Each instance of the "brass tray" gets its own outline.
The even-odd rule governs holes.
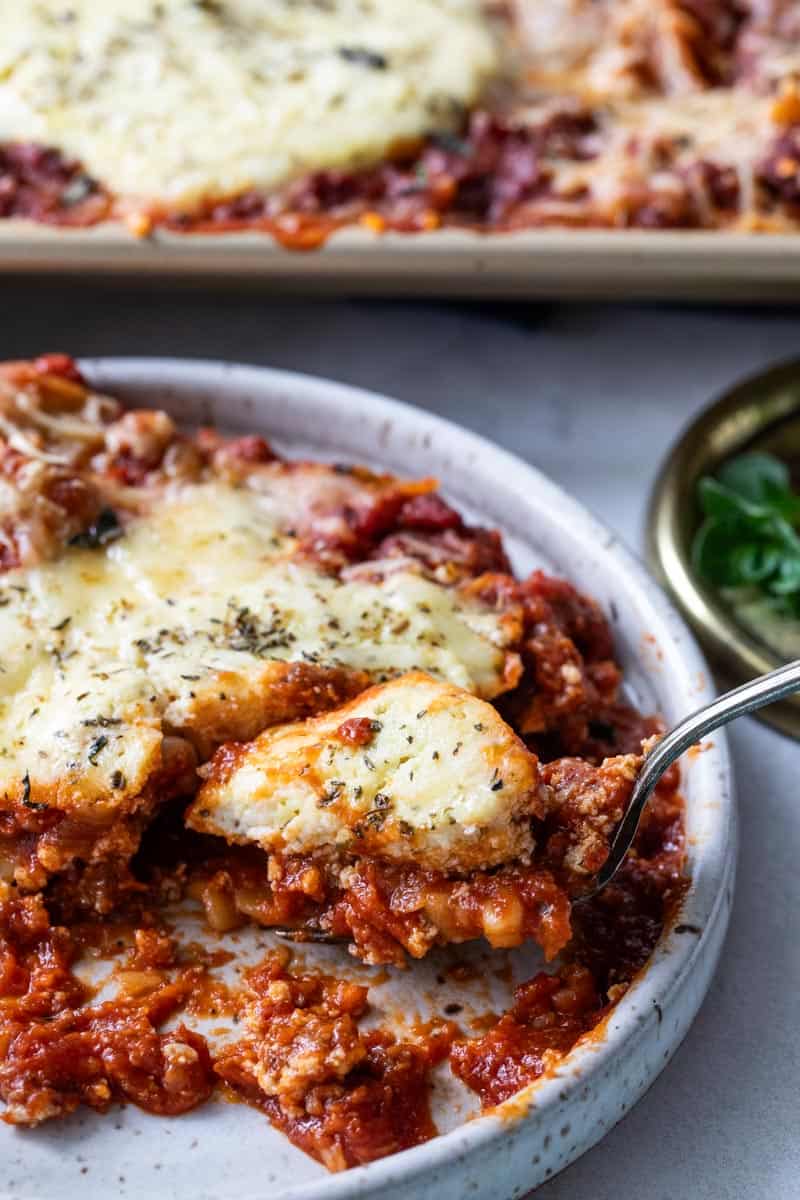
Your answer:
[[[649,503],[647,527],[647,552],[649,563],[695,630],[709,657],[732,685],[780,666],[784,659],[739,625],[717,594],[697,577],[691,566],[690,546],[701,517],[695,494],[699,477],[716,471],[725,458],[754,449],[800,456],[800,360],[784,363],[750,378],[728,391],[700,415],[673,447],[655,484]],[[759,717],[784,733],[800,739],[800,695],[761,711]]]

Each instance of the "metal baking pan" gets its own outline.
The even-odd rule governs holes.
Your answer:
[[[375,235],[361,228],[347,228],[335,234],[321,250],[290,252],[262,233],[172,234],[160,231],[146,238],[135,238],[122,225],[110,224],[87,229],[52,228],[11,220],[0,223],[0,270],[22,274],[104,275],[214,278],[218,281],[254,281],[266,285],[352,294],[433,295],[468,297],[574,297],[639,298],[763,302],[800,298],[800,235],[677,231],[541,230],[485,235],[457,229],[410,235],[391,234]]]

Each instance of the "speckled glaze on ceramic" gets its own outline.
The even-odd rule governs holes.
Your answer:
[[[0,1128],[0,1195],[6,1200],[89,1200],[157,1194],[163,1200],[345,1200],[381,1195],[382,1200],[513,1200],[556,1173],[602,1137],[642,1095],[679,1046],[707,990],[721,948],[731,906],[736,854],[736,817],[726,740],[718,732],[710,745],[687,761],[684,774],[692,883],[673,930],[663,939],[647,969],[615,1009],[602,1034],[571,1054],[559,1070],[486,1117],[464,1121],[458,1097],[450,1105],[449,1131],[431,1142],[369,1166],[330,1176],[273,1130],[258,1113],[242,1106],[214,1105],[176,1120],[158,1120],[129,1107],[101,1118],[87,1113],[33,1132]],[[227,364],[153,359],[105,359],[83,363],[91,382],[138,406],[163,406],[181,421],[264,433],[282,448],[311,450],[321,458],[369,462],[406,474],[437,475],[446,494],[467,512],[501,528],[518,571],[544,562],[592,594],[610,617],[628,685],[638,703],[675,721],[711,697],[708,670],[685,626],[639,563],[612,534],[542,474],[480,438],[434,416],[363,391],[304,376]],[[417,964],[385,985],[400,1006],[411,1004],[427,966]],[[437,1116],[449,1104],[446,1090],[439,1095]]]

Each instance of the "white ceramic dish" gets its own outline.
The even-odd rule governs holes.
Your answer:
[[[246,281],[264,286],[354,294],[531,297],[578,296],[676,298],[758,302],[797,298],[800,293],[800,238],[796,234],[766,235],[700,231],[574,230],[556,229],[485,235],[456,230],[410,235],[387,234],[377,237],[360,228],[347,228],[334,235],[322,249],[309,252],[288,251],[264,234],[171,235],[162,231],[138,240],[120,225],[110,224],[87,230],[53,229],[23,221],[0,221],[0,270],[39,274],[150,276],[213,280],[223,284]]]
[[[252,1109],[216,1104],[174,1121],[159,1120],[129,1108],[100,1118],[88,1113],[34,1132],[0,1128],[1,1195],[11,1200],[89,1200],[157,1194],[165,1200],[348,1200],[380,1194],[384,1200],[464,1200],[512,1200],[564,1167],[606,1133],[640,1097],[679,1046],[707,990],[721,948],[731,903],[736,851],[736,820],[725,736],[715,734],[712,745],[689,760],[685,772],[691,885],[675,926],[658,947],[650,965],[614,1011],[603,1034],[572,1054],[558,1070],[490,1116],[468,1121],[464,1095],[443,1083],[435,1094],[434,1113],[448,1131],[430,1143],[368,1166],[332,1177],[294,1148]],[[710,676],[685,626],[639,564],[606,529],[537,471],[477,437],[435,417],[366,392],[298,375],[224,364],[147,359],[99,359],[82,364],[91,380],[135,404],[164,406],[183,421],[265,432],[278,446],[312,448],[320,457],[374,462],[400,472],[438,475],[446,492],[467,511],[501,527],[519,570],[544,561],[595,596],[613,620],[619,654],[636,699],[674,719],[702,703],[709,696]],[[442,963],[427,960],[380,987],[380,1002],[388,1008],[424,1011],[426,993]],[[457,984],[459,999],[479,1007],[502,1002],[507,984],[490,977],[489,954],[472,951],[487,966],[477,984]],[[313,947],[306,951],[352,976],[360,969],[337,950]],[[508,955],[517,978],[530,977],[537,967],[536,954],[527,950]],[[256,954],[270,936],[259,932],[250,948]]]

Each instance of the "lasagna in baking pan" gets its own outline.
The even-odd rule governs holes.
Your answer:
[[[163,410],[131,410],[95,391],[65,355],[0,367],[0,1091],[6,1121],[22,1126],[124,1100],[168,1117],[195,1107],[219,1089],[261,1109],[275,1126],[333,1170],[368,1161],[434,1136],[428,1101],[430,1072],[443,1063],[489,1107],[547,1070],[602,1018],[646,961],[683,887],[683,818],[675,771],[663,781],[641,827],[637,849],[612,888],[574,909],[570,900],[603,863],[656,721],[624,703],[609,629],[596,603],[543,572],[515,579],[498,532],[468,524],[427,479],[406,480],[358,466],[285,459],[260,436],[229,437],[209,428],[183,433]],[[533,941],[551,966],[517,990],[513,1007],[472,1036],[447,1017],[405,1034],[373,1022],[368,986],[294,962],[281,941],[232,988],[217,972],[235,955],[243,925],[272,929],[301,945],[330,941],[371,967],[414,970],[414,960],[481,938],[492,955]],[[221,951],[182,942],[173,912],[182,902],[195,907]],[[76,969],[87,952],[113,957],[112,994],[100,999]],[[229,1015],[242,1028],[220,1044],[197,1024],[208,1013]]]
[[[374,231],[422,232],[449,225],[489,231],[556,226],[794,230],[800,217],[800,5],[797,0],[517,0],[499,5],[477,0],[334,0],[324,5],[306,0],[43,0],[35,5],[0,4],[0,214],[72,226],[121,218],[139,235],[159,225],[177,232],[263,229],[293,248],[312,248],[339,226],[359,222]]]

